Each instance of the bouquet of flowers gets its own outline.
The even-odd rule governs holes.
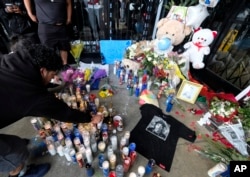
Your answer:
[[[75,40],[77,41],[72,41],[71,44],[71,48],[70,52],[74,58],[76,63],[77,63],[77,66],[79,66],[80,59],[81,53],[83,50],[84,45],[82,41],[80,40]]]
[[[229,100],[219,98],[215,96],[210,101],[210,105],[209,110],[214,117],[219,121],[227,122],[232,120],[237,114],[238,110],[238,106],[239,107],[237,102],[233,102]]]
[[[115,91],[114,87],[109,84],[109,80],[108,77],[106,83],[101,86],[99,90],[99,96],[102,98],[112,97],[115,93]]]

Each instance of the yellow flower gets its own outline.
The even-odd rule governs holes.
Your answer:
[[[105,98],[106,96],[106,91],[101,91],[100,90],[99,95],[101,98]]]

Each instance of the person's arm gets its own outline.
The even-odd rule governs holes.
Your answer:
[[[32,9],[32,5],[31,0],[24,0],[24,4],[28,14],[30,18],[33,22],[38,22],[36,15],[33,14]]]
[[[67,0],[66,4],[67,3],[66,7],[67,5],[66,9],[67,7],[67,18],[66,23],[67,25],[71,23],[72,13],[72,4],[71,0]]]
[[[95,124],[99,123],[103,118],[104,117],[99,115],[91,117],[93,116],[91,116],[89,111],[85,112],[82,112],[78,110],[70,108],[67,104],[60,100],[56,98],[53,94],[49,93],[38,95],[36,100],[32,102],[32,103],[28,108],[27,113],[26,111],[25,116],[34,116],[45,117],[54,119],[65,122],[82,123],[86,123],[91,122]]]

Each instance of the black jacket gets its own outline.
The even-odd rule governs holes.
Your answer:
[[[0,17],[2,22],[10,35],[17,34],[17,35],[27,33],[33,31],[31,30],[35,30],[35,24],[32,22],[31,21],[27,14],[23,1],[24,0],[1,0],[0,3]],[[5,11],[6,5],[6,3],[17,4],[21,9],[23,13],[21,14],[12,13],[8,13]]]
[[[35,67],[30,58],[30,55],[24,50],[17,50],[17,52],[5,55],[0,56],[0,99],[1,97],[0,106],[0,128],[2,128],[17,121],[22,118],[26,116],[34,116],[51,118],[67,122],[90,122],[90,114],[78,111],[70,108],[63,102],[57,99],[52,93],[48,92],[46,87],[42,84],[42,80],[39,69]]]

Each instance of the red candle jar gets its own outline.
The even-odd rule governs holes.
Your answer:
[[[115,171],[110,171],[109,173],[109,177],[116,177],[116,175]]]
[[[125,157],[124,161],[123,162],[123,166],[125,174],[127,172],[128,172],[131,164],[131,160],[130,157]]]

